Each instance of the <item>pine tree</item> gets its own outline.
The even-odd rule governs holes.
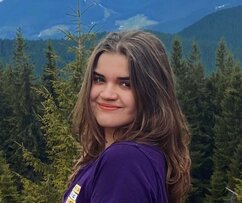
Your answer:
[[[81,16],[87,11],[89,7],[82,12],[81,13],[80,6],[80,1],[78,0],[78,5],[77,10],[70,14],[74,18],[73,20],[76,26],[76,33],[73,33],[63,30],[66,36],[66,39],[75,42],[73,46],[69,47],[69,52],[74,53],[75,59],[71,62],[65,66],[62,73],[67,80],[65,80],[62,82],[56,82],[56,89],[62,90],[59,96],[60,103],[62,100],[63,108],[67,112],[66,116],[69,116],[70,111],[71,112],[78,93],[82,84],[83,78],[83,74],[86,68],[88,56],[90,55],[91,49],[89,42],[95,38],[95,35],[91,33],[92,30],[95,25],[92,25],[89,29],[88,33],[86,34],[83,33],[82,30]],[[88,48],[84,46],[89,43]],[[65,99],[69,97],[69,102]]]
[[[226,42],[222,39],[221,39],[218,45],[218,47],[216,53],[216,72],[214,76],[214,83],[216,94],[215,99],[215,103],[217,107],[216,112],[214,113],[219,114],[221,110],[221,106],[220,105],[222,100],[224,96],[224,91],[229,84],[229,76],[232,72],[232,70],[235,64],[234,63],[234,59],[232,53],[228,50]]]
[[[209,180],[211,173],[211,157],[212,147],[211,143],[212,138],[211,129],[208,124],[208,119],[212,114],[209,110],[210,105],[208,96],[206,93],[206,82],[203,67],[201,63],[199,49],[195,42],[192,45],[191,53],[187,59],[185,72],[182,73],[186,81],[182,86],[180,86],[182,94],[182,108],[187,118],[191,131],[192,136],[191,145],[192,172],[192,183],[193,185],[192,190],[187,201],[190,202],[203,202],[209,184]]]
[[[57,95],[56,99],[45,87],[40,89],[39,92],[43,100],[43,114],[40,119],[42,123],[42,130],[46,139],[47,147],[47,156],[48,162],[43,162],[35,157],[26,149],[24,149],[24,156],[29,166],[33,167],[36,172],[42,174],[41,180],[37,183],[24,178],[22,180],[24,187],[24,202],[31,202],[33,199],[32,194],[28,191],[34,190],[36,194],[42,202],[60,202],[66,186],[67,179],[70,174],[74,159],[78,157],[80,153],[80,147],[77,141],[72,136],[69,117],[74,106],[77,94],[74,90],[75,88],[70,84],[73,84],[71,78],[72,74],[68,75],[65,71],[66,74],[63,79],[53,81],[53,90]]]
[[[21,202],[20,195],[17,189],[17,184],[15,183],[14,174],[10,169],[4,157],[2,152],[0,152],[0,202],[3,203],[16,203]]]
[[[52,96],[47,92],[42,92],[42,96],[46,99],[43,103],[44,110],[44,114],[40,121],[44,122],[42,127],[46,138],[47,144],[47,153],[48,163],[45,163],[33,156],[33,154],[27,150],[28,149],[23,148],[24,153],[24,157],[28,165],[34,168],[35,172],[43,174],[41,180],[37,183],[34,182],[25,178],[22,178],[24,188],[23,193],[24,198],[24,202],[29,202],[33,201],[33,194],[29,191],[34,191],[41,202],[60,202],[63,194],[66,187],[67,178],[70,173],[73,164],[73,160],[77,157],[77,152],[79,148],[77,143],[72,136],[70,131],[70,127],[67,118],[63,115],[61,111],[54,101]]]
[[[178,99],[181,105],[185,102],[182,101],[183,95],[183,88],[187,80],[187,66],[185,65],[185,61],[183,57],[182,46],[182,45],[181,41],[177,38],[176,37],[173,41],[171,55],[170,62],[171,60],[171,65],[174,71],[174,73],[176,77],[176,90]]]
[[[42,88],[38,91],[44,99],[42,103],[43,105],[43,114],[40,119],[42,123],[42,130],[46,138],[47,146],[47,152],[48,162],[43,162],[35,157],[27,149],[23,148],[25,160],[29,166],[33,167],[35,171],[42,174],[41,180],[37,183],[34,182],[28,179],[23,178],[22,180],[24,188],[23,192],[24,194],[24,201],[29,202],[33,201],[32,194],[28,192],[34,190],[36,194],[42,202],[60,202],[64,191],[66,188],[67,177],[70,175],[74,160],[79,157],[81,153],[81,149],[78,142],[73,136],[71,132],[71,128],[70,115],[75,103],[80,86],[81,86],[83,70],[86,65],[86,52],[83,44],[86,38],[82,35],[75,36],[68,32],[67,38],[76,41],[76,46],[70,48],[76,52],[76,59],[65,67],[62,73],[63,78],[53,81],[52,85],[53,89],[57,96],[56,99],[57,103],[52,95],[46,88]],[[78,16],[81,13],[77,12]]]
[[[227,91],[227,92],[224,103],[223,104],[224,106],[222,116],[223,116],[223,120],[226,122],[232,123],[232,125],[226,124],[228,125],[228,129],[227,133],[228,133],[230,139],[227,144],[228,144],[230,148],[229,149],[231,153],[232,157],[227,157],[230,158],[230,162],[228,174],[228,187],[232,189],[233,191],[235,188],[235,178],[239,178],[240,174],[241,172],[242,174],[242,161],[241,150],[242,136],[241,138],[242,132],[242,127],[241,123],[242,117],[242,72],[239,66],[237,66],[234,71],[231,80],[231,86]],[[232,106],[230,105],[233,104]]]
[[[242,139],[240,139],[240,141],[236,148],[235,153],[233,158],[232,163],[230,167],[230,174],[229,172],[230,177],[229,178],[233,177],[233,182],[234,180],[235,185],[234,189],[237,194],[237,198],[238,202],[242,202],[242,155],[241,157],[242,151]]]
[[[16,126],[15,125],[16,121],[14,113],[14,107],[15,95],[14,93],[16,92],[14,72],[12,67],[7,65],[6,69],[2,70],[1,75],[1,98],[0,96],[1,102],[1,110],[0,108],[1,114],[1,119],[0,123],[1,127],[1,148],[5,153],[7,157],[9,157],[11,153],[12,147],[13,141],[14,143],[14,139],[13,133]]]
[[[12,64],[7,71],[7,79],[6,84],[8,84],[7,90],[7,99],[12,109],[11,116],[8,120],[9,126],[13,126],[9,130],[9,136],[4,144],[6,148],[4,150],[6,154],[8,163],[9,163],[11,168],[15,170],[16,172],[26,176],[34,178],[33,171],[25,166],[22,155],[19,145],[23,145],[38,156],[42,156],[41,148],[42,143],[39,122],[37,118],[38,99],[33,89],[35,88],[35,81],[33,71],[33,67],[30,63],[27,55],[25,50],[26,48],[24,39],[22,33],[20,29],[18,29],[16,35],[15,47],[13,60]]]
[[[52,96],[54,99],[56,103],[57,97],[58,96],[54,88],[54,82],[58,80],[59,78],[59,71],[57,65],[56,67],[56,62],[57,56],[55,53],[53,48],[50,42],[49,41],[45,55],[46,53],[46,58],[47,62],[44,67],[43,71],[42,82],[44,86],[49,92]]]
[[[241,202],[242,200],[242,172],[240,172],[240,174],[239,178],[234,178],[235,182],[235,191],[237,194],[236,195],[238,199],[238,202]],[[241,150],[240,151],[241,153]]]
[[[66,35],[67,40],[70,40],[74,42],[74,46],[70,47],[69,46],[69,51],[75,54],[75,60],[68,64],[65,68],[65,74],[69,75],[69,79],[70,87],[72,87],[74,92],[77,93],[80,89],[82,83],[84,70],[85,70],[87,62],[87,59],[90,53],[90,46],[87,50],[85,46],[88,42],[89,42],[95,38],[95,35],[90,33],[93,27],[91,27],[87,34],[82,33],[81,20],[81,16],[82,14],[79,8],[77,11],[72,14],[71,15],[75,18],[74,20],[76,23],[76,28],[77,32],[75,34],[65,31],[64,32]],[[80,7],[80,5],[79,7],[80,1],[78,1],[78,8]]]
[[[0,150],[3,150],[4,146],[4,143],[8,136],[8,132],[7,134],[8,129],[7,125],[6,120],[9,115],[10,107],[6,98],[6,93],[4,88],[5,86],[5,72],[2,66],[0,66],[0,127],[1,131],[0,142]]]
[[[226,47],[224,41],[221,41],[218,48],[216,62],[217,60],[217,72],[214,78],[214,85],[216,93],[215,99],[215,103],[217,107],[215,111],[216,117],[215,115],[214,138],[215,146],[213,158],[214,168],[213,174],[211,178],[211,194],[209,198],[210,202],[222,202],[227,200],[228,192],[226,189],[229,183],[228,172],[229,174],[229,167],[231,163],[231,156],[233,156],[236,145],[238,134],[241,130],[240,123],[238,120],[241,116],[238,110],[241,109],[241,100],[239,99],[238,92],[239,90],[236,83],[241,83],[241,79],[237,80],[239,76],[237,71],[238,69],[233,57],[229,52]]]
[[[238,202],[242,202],[242,174],[241,172],[240,178],[236,179],[236,189],[235,187],[236,197]]]

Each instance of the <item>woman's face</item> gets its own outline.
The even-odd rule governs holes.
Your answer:
[[[131,123],[134,119],[136,112],[136,106],[133,91],[131,90],[128,66],[128,60],[124,55],[116,53],[102,53],[98,60],[97,66],[93,74],[93,78],[90,96],[91,107],[95,117],[99,125],[104,128],[105,132],[114,130],[118,127]]]

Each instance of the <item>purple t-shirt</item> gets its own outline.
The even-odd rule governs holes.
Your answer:
[[[136,142],[120,142],[111,145],[100,155],[98,159],[88,164],[78,172],[74,181],[64,195],[62,203],[168,203],[166,185],[165,187],[166,165],[164,155],[158,148],[149,145],[134,143]]]

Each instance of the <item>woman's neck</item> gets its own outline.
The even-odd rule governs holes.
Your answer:
[[[109,147],[110,145],[114,143],[115,139],[114,141],[114,133],[115,129],[111,128],[105,128],[104,130],[106,143],[105,146],[105,148]]]

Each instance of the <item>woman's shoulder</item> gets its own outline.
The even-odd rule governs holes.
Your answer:
[[[140,166],[145,165],[143,166],[151,165],[154,167],[160,167],[158,168],[164,167],[165,163],[165,159],[164,155],[162,151],[156,147],[151,145],[138,143],[133,141],[121,141],[113,144],[108,147],[101,155],[99,159],[101,161],[107,161],[112,163],[112,164],[116,162],[120,162],[126,165],[132,164],[130,165],[139,164]]]
[[[92,177],[90,181],[92,188],[93,202],[97,202],[96,199],[100,200],[100,198],[105,202],[114,202],[113,200],[120,202],[166,202],[167,196],[165,186],[165,170],[166,170],[163,153],[155,148],[149,145],[132,142],[121,142],[115,143],[108,147],[99,157],[95,162],[93,169]]]
[[[120,153],[123,155],[131,155],[128,153],[140,154],[138,153],[145,154],[152,154],[160,156],[164,156],[163,152],[159,148],[149,144],[140,143],[132,141],[119,141],[121,142],[117,142],[109,146],[104,152],[104,154],[115,153],[113,152],[120,154]]]

